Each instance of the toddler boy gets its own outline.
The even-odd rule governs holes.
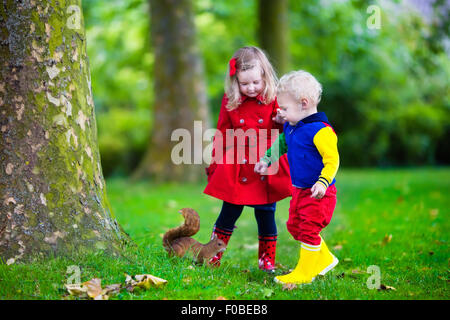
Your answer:
[[[281,78],[277,90],[277,99],[280,109],[277,115],[278,120],[284,121],[284,129],[272,146],[255,166],[255,172],[263,174],[272,163],[278,160],[281,155],[287,153],[293,187],[287,229],[296,240],[300,241],[300,257],[297,265],[291,273],[275,277],[275,282],[301,284],[311,283],[318,274],[323,275],[329,271],[337,265],[338,260],[328,249],[324,241],[319,234],[330,222],[336,203],[336,196],[335,177],[339,164],[339,156],[337,148],[337,137],[325,114],[316,110],[323,90],[320,84],[310,73],[301,70],[288,73]]]

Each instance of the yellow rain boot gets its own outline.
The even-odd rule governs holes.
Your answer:
[[[320,253],[320,245],[315,246],[307,244],[302,242],[300,250],[300,257],[297,265],[294,270],[290,273],[285,275],[275,277],[274,281],[278,283],[285,284],[289,283],[292,284],[308,284],[312,282],[317,274],[317,263]]]
[[[331,270],[337,265],[339,261],[329,250],[325,242],[321,236],[321,242],[318,260],[317,261],[316,274],[323,275],[324,275]]]

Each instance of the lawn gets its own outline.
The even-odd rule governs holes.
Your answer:
[[[103,285],[124,282],[126,273],[132,275],[148,273],[167,280],[165,287],[146,290],[123,291],[111,299],[214,299],[221,297],[232,299],[449,299],[448,281],[450,277],[449,258],[450,168],[421,168],[417,169],[356,170],[342,169],[337,175],[338,202],[332,221],[322,234],[332,252],[339,258],[340,262],[334,270],[308,285],[288,290],[273,282],[273,276],[260,271],[257,266],[258,244],[256,222],[251,208],[246,208],[239,220],[219,268],[193,266],[189,259],[168,258],[161,244],[162,233],[184,222],[181,215],[177,213],[180,208],[191,207],[199,212],[201,219],[201,230],[193,237],[202,242],[207,242],[221,206],[221,201],[202,194],[204,184],[171,184],[131,183],[124,179],[115,178],[107,181],[109,198],[118,221],[138,246],[129,248],[122,258],[112,258],[101,253],[72,259],[59,257],[45,262],[11,265],[0,264],[0,299],[62,299],[65,295],[64,285],[71,273],[66,273],[68,266],[75,265],[81,269],[81,282],[100,277]],[[289,198],[278,203],[276,216],[279,235],[277,251],[277,274],[288,272],[297,263],[299,246],[287,231],[285,225],[288,216]],[[381,290],[374,289],[375,269],[380,270]]]

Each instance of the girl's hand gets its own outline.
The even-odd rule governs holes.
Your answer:
[[[283,124],[287,121],[283,119],[280,113],[280,109],[277,109],[277,114],[276,116],[272,118],[272,120],[280,124]]]
[[[313,198],[320,199],[324,196],[326,192],[326,188],[325,187],[322,183],[318,182],[317,181],[311,189],[312,194],[311,197]]]
[[[266,163],[262,161],[261,161],[257,163],[256,162],[254,169],[254,171],[260,174],[266,173],[264,172],[266,171],[268,167],[267,163]]]

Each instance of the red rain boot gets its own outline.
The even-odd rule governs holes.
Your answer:
[[[275,269],[276,246],[277,240],[277,235],[271,236],[262,236],[258,236],[259,241],[258,260],[260,269],[266,272],[273,273]]]
[[[225,230],[226,229],[221,229],[215,226],[214,226],[212,235],[211,236],[211,240],[215,234],[218,238],[225,242],[226,246],[227,245],[231,236],[233,231]],[[220,260],[223,254],[223,252],[219,252],[217,255],[210,259],[211,260],[207,263],[212,266],[219,267],[220,265]]]

